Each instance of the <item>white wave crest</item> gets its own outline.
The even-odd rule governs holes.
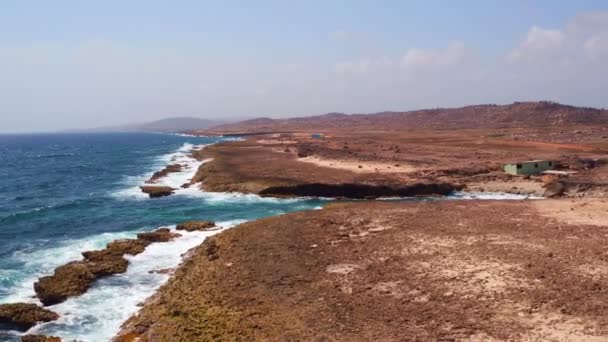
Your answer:
[[[200,244],[208,237],[247,221],[245,220],[233,220],[216,223],[221,229],[205,232],[192,232],[178,231],[182,236],[166,243],[155,243],[148,246],[144,252],[135,256],[126,256],[130,262],[126,273],[114,275],[100,280],[82,296],[71,298],[64,302],[50,307],[50,309],[60,314],[59,320],[34,327],[27,333],[40,333],[62,337],[64,340],[97,341],[110,340],[119,330],[122,323],[138,311],[139,305],[149,297],[169,279],[169,275],[157,271],[175,268],[181,263],[183,254]],[[175,225],[170,228],[175,232]]]

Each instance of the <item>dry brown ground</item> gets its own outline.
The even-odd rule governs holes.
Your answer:
[[[220,234],[194,250],[191,256],[152,300],[146,304],[140,314],[129,321],[119,341],[184,341],[232,340],[299,341],[303,340],[326,341],[603,341],[608,339],[608,230],[605,219],[588,221],[588,216],[608,211],[608,203],[599,201],[590,204],[561,200],[541,202],[510,202],[454,201],[394,203],[370,202],[331,205],[323,210],[296,213],[250,222]],[[570,206],[575,209],[565,214],[558,214]]]
[[[605,184],[594,192],[587,188],[575,188],[574,194],[591,194],[595,197],[604,195],[608,189],[608,165],[588,170],[574,162],[580,159],[595,159],[608,158],[608,143],[599,146],[595,140],[568,143],[551,141],[547,142],[516,140],[526,132],[519,129],[511,129],[498,134],[482,130],[401,132],[327,132],[325,139],[311,139],[309,133],[275,134],[248,137],[246,141],[226,143],[212,146],[200,152],[201,158],[212,157],[213,161],[204,165],[194,181],[203,181],[205,189],[213,191],[228,191],[257,192],[270,186],[313,183],[335,183],[410,184],[414,182],[443,182],[468,185],[471,190],[510,192],[541,195],[543,191],[540,178],[526,179],[505,175],[500,166],[506,162],[539,159],[547,159],[561,162],[579,172],[574,179],[583,183]]]

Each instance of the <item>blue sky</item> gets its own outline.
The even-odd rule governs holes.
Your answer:
[[[495,1],[491,0],[427,1],[53,1],[9,1],[2,2],[0,21],[0,131],[49,130],[74,127],[100,126],[149,120],[176,115],[211,117],[289,116],[318,114],[331,111],[368,112],[442,106],[456,106],[483,102],[502,103],[518,100],[545,99],[584,105],[608,107],[601,90],[606,86],[606,63],[601,62],[608,56],[608,1]]]

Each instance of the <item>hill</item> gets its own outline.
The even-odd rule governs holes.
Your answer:
[[[537,102],[517,102],[506,105],[496,105],[492,104],[468,106],[459,108],[442,108],[400,112],[383,112],[372,114],[353,114],[331,113],[325,115],[284,119],[278,119],[260,118],[222,125],[213,128],[214,132],[233,133],[270,132],[308,130],[348,130],[353,129],[384,130],[388,131],[414,129],[456,129],[479,128],[535,127],[580,125],[608,125],[608,111],[603,109],[570,106],[547,101]]]

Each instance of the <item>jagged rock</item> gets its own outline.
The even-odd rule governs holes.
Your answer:
[[[80,261],[75,261],[56,268],[54,274],[50,276],[41,277],[33,286],[38,297],[44,305],[53,305],[65,301],[68,297],[80,295],[88,289],[97,277],[90,269],[86,262]]]
[[[64,301],[69,297],[80,295],[87,291],[96,279],[127,271],[129,261],[124,258],[125,253],[135,255],[143,252],[148,245],[154,242],[166,242],[180,235],[172,232],[167,228],[161,228],[153,232],[139,233],[136,239],[124,239],[114,241],[108,244],[106,249],[82,252],[84,260],[74,261],[55,269],[54,275],[42,277],[34,284],[35,293],[44,305],[53,305]]]
[[[179,164],[173,164],[167,166],[163,169],[154,173],[151,178],[147,181],[145,182],[148,184],[152,184],[156,182],[161,178],[165,177],[169,174],[172,173],[181,172],[183,167]]]
[[[13,304],[4,304],[0,305],[0,323],[15,327],[20,330],[27,330],[40,322],[47,322],[55,320],[59,317],[55,312],[42,308],[35,304],[25,303],[15,303]]]
[[[196,231],[204,231],[209,230],[217,226],[215,224],[214,222],[206,221],[188,221],[178,224],[176,227],[177,230],[184,230],[189,232]]]
[[[24,342],[61,342],[61,338],[52,336],[36,335],[25,335],[21,337],[21,341]]]
[[[168,196],[173,194],[175,189],[171,187],[165,186],[140,186],[141,191],[149,195],[150,198],[156,198]]]
[[[564,182],[560,181],[555,181],[551,183],[550,183],[545,186],[545,190],[543,194],[543,197],[551,198],[552,197],[557,197],[561,196],[565,193],[566,189],[566,185]]]
[[[161,228],[151,232],[146,232],[137,234],[137,237],[139,240],[151,242],[167,242],[176,237],[180,236],[179,234],[173,233],[167,228]]]
[[[128,265],[128,261],[124,258],[122,253],[109,249],[103,249],[105,250],[83,252],[82,254],[86,260],[86,264],[91,272],[97,277],[102,277],[118,273],[122,273],[126,272]]]
[[[145,249],[151,242],[143,240],[135,239],[120,239],[109,243],[106,248],[110,250],[113,250],[123,255],[125,254],[136,255],[142,253]]]

